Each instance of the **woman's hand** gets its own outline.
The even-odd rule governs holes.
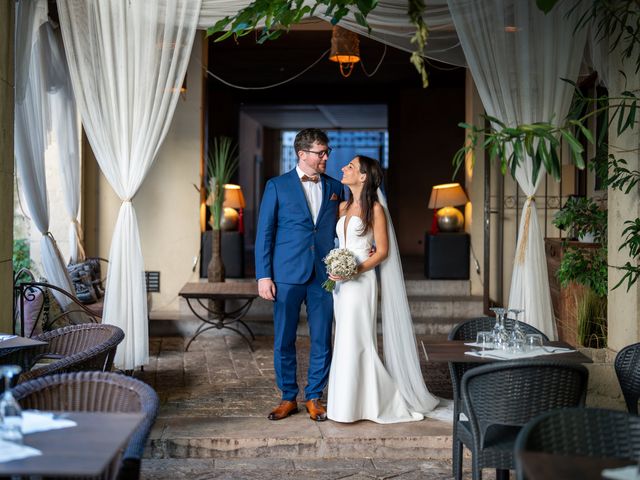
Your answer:
[[[332,274],[328,274],[328,277],[332,280],[337,282],[338,281],[345,281],[350,279],[348,278],[343,277],[332,275]]]

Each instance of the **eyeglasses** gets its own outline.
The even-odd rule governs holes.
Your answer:
[[[329,157],[332,151],[332,149],[330,148],[325,149],[327,150],[315,151],[309,150],[305,150],[303,149],[302,151],[315,154],[320,158],[325,157],[323,156]]]

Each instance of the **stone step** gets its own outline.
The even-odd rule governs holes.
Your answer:
[[[427,295],[450,296],[461,296],[470,295],[471,291],[471,285],[469,280],[438,280],[416,279],[405,279],[405,286],[408,296],[417,295],[422,296]]]
[[[482,297],[467,295],[427,295],[409,294],[408,299],[413,317],[438,318],[468,318],[482,315]],[[271,316],[273,311],[273,303],[261,298],[255,298],[247,315],[256,317]],[[184,299],[180,299],[180,315],[192,315],[191,310]],[[239,307],[243,304],[237,301],[228,301],[226,307],[228,312]],[[205,310],[200,305],[192,304],[198,314],[204,314]],[[303,304],[301,316],[306,316],[306,312]]]
[[[306,413],[302,412],[275,424],[264,417],[221,417],[195,416],[158,417],[152,431],[145,457],[150,458],[301,458],[364,458],[407,459],[449,459],[451,455],[451,424],[428,418],[421,422],[381,425],[370,422],[359,422],[352,424],[341,424],[329,421],[319,423],[311,421]]]

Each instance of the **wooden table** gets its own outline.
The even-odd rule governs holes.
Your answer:
[[[602,480],[601,471],[607,468],[618,468],[630,465],[636,465],[634,461],[611,458],[576,456],[565,456],[554,454],[539,452],[516,452],[525,474],[525,478],[529,480],[573,480],[577,479],[584,480]]]
[[[465,354],[465,352],[474,350],[479,352],[480,348],[464,345],[470,341],[455,340],[437,343],[425,343],[424,345],[429,361],[438,362],[471,363],[489,363],[504,360],[486,357],[479,357]],[[579,351],[573,352],[543,355],[535,357],[527,357],[526,360],[561,360],[573,363],[592,363],[591,359]],[[572,348],[571,346],[563,342],[554,341],[546,343],[545,346]]]
[[[30,338],[18,336],[14,337],[6,340],[0,341],[0,356],[5,355],[14,351],[24,349],[32,348],[41,345],[45,345],[47,342],[37,340]]]
[[[66,417],[78,423],[75,427],[30,434],[24,436],[24,444],[40,450],[42,455],[8,462],[0,463],[0,476],[41,475],[63,477],[95,477],[103,474],[112,462],[119,457],[129,438],[145,416],[139,413],[67,412],[63,412]]]
[[[249,347],[253,352],[251,341],[241,330],[229,325],[236,322],[242,325],[249,332],[251,339],[255,340],[255,336],[249,327],[242,319],[248,312],[254,299],[258,297],[257,282],[202,282],[200,283],[186,283],[179,292],[179,296],[185,298],[189,307],[194,315],[202,321],[195,333],[186,345],[185,351],[187,351],[191,343],[202,333],[213,328],[222,329],[226,328],[239,334],[248,343]],[[209,300],[239,300],[244,302],[240,307],[230,312],[216,312],[210,309],[207,304]],[[192,301],[196,301],[212,318],[207,315],[202,315],[195,310]]]

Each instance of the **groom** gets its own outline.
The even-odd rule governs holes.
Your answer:
[[[310,341],[310,354],[305,391],[306,408],[312,420],[326,421],[326,409],[319,401],[328,378],[331,358],[331,341],[333,314],[333,297],[320,286],[327,278],[323,259],[334,246],[334,241],[338,207],[343,198],[343,188],[340,182],[324,174],[330,151],[327,134],[317,129],[304,129],[296,135],[294,146],[298,159],[296,168],[267,182],[260,209],[255,246],[255,260],[259,294],[263,298],[274,302],[274,362],[277,384],[282,393],[282,402],[267,416],[271,420],[279,420],[298,412],[297,401],[298,387],[296,379],[296,335],[302,302],[306,304]]]

